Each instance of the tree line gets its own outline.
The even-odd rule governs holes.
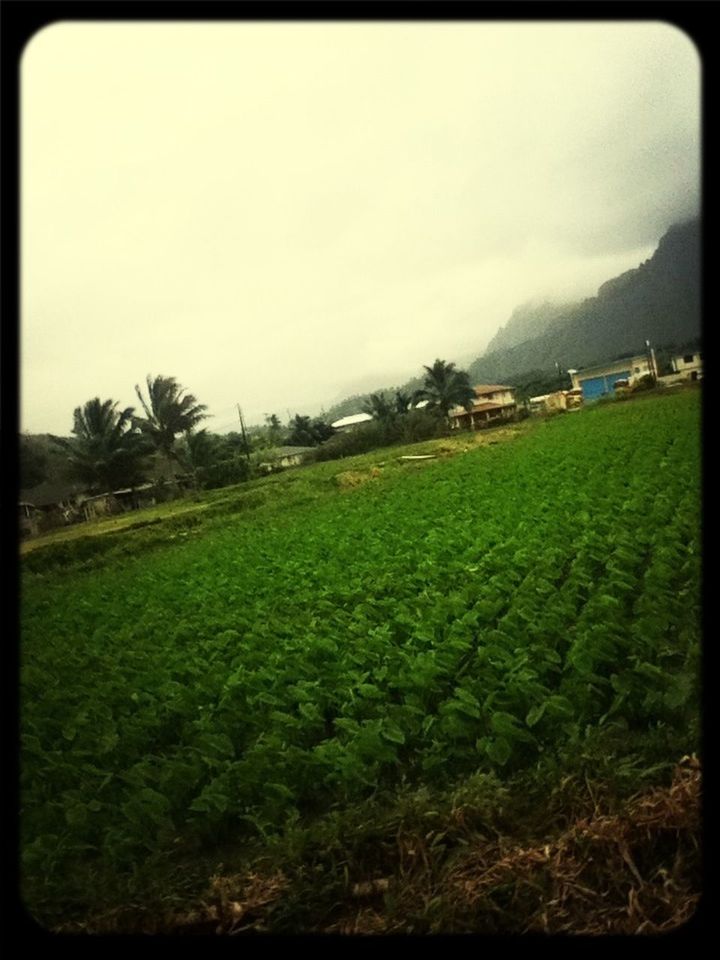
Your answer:
[[[247,480],[269,449],[285,445],[318,448],[318,460],[343,455],[352,442],[341,436],[322,418],[296,414],[283,425],[276,414],[266,415],[264,425],[222,435],[198,427],[208,417],[207,408],[172,376],[147,376],[144,390],[135,385],[140,411],[133,407],[120,408],[118,401],[96,397],[74,409],[71,438],[50,435],[50,443],[63,454],[66,476],[91,494],[135,487],[147,481],[153,460],[175,465],[182,473],[192,476],[196,485],[209,489]],[[455,406],[470,407],[474,394],[466,372],[457,370],[454,364],[439,360],[424,369],[423,387],[409,395],[397,390],[393,396],[380,392],[371,395],[363,409],[374,422],[358,432],[355,445],[367,449],[400,439],[413,440],[436,435],[446,429],[448,412]],[[27,436],[20,443],[20,480],[22,489],[31,489],[49,477],[48,455]]]

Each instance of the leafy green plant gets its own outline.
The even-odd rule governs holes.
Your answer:
[[[172,859],[176,846],[271,840],[300,818],[366,801],[402,784],[444,784],[451,778],[484,775],[504,778],[558,752],[577,750],[599,730],[618,740],[662,727],[684,736],[697,725],[700,618],[700,545],[698,397],[687,392],[587,411],[528,432],[512,443],[485,447],[337,495],[328,463],[310,466],[299,480],[275,478],[219,495],[193,521],[177,519],[112,537],[87,537],[30,554],[23,564],[21,725],[22,859],[29,889],[42,883],[62,901],[64,880],[78,865],[110,864],[116,877],[130,876],[140,858]]]

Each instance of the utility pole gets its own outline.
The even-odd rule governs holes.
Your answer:
[[[250,453],[245,426],[241,410],[239,403],[237,403],[237,406],[241,429],[245,450],[246,458],[249,464],[250,458]]]
[[[654,383],[657,384],[657,374],[654,359],[654,355],[649,341],[647,338],[645,341],[647,356],[649,371]]]

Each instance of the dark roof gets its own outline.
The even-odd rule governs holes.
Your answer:
[[[32,488],[20,490],[20,497],[22,501],[28,502],[38,507],[47,506],[77,497],[81,495],[82,489],[80,485],[67,482],[51,481],[45,481]]]
[[[21,500],[32,504],[38,507],[45,507],[64,501],[86,496],[86,492],[81,484],[66,480],[47,480],[35,487],[19,490]],[[150,481],[179,479],[183,479],[189,476],[176,462],[158,453],[148,458],[148,468],[144,471]]]
[[[456,417],[465,416],[469,416],[474,413],[479,412],[484,412],[492,410],[498,410],[503,409],[508,405],[491,402],[490,401],[474,405],[471,411],[462,410],[456,413],[452,413],[451,416]]]

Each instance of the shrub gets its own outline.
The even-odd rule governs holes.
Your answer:
[[[405,442],[413,442],[445,436],[448,431],[445,421],[440,417],[426,409],[422,408],[410,411],[406,414],[401,423],[401,439]]]
[[[232,485],[246,481],[250,475],[250,468],[246,459],[239,456],[220,461],[208,466],[202,467],[197,470],[197,479],[202,488],[208,490]]]
[[[633,384],[631,388],[633,392],[640,392],[654,388],[655,384],[654,378],[651,375],[647,374],[640,378]]]
[[[361,425],[350,431],[337,434],[322,445],[314,455],[314,459],[318,461],[332,460],[364,453],[397,441],[400,437],[394,424],[387,426],[373,421]]]

